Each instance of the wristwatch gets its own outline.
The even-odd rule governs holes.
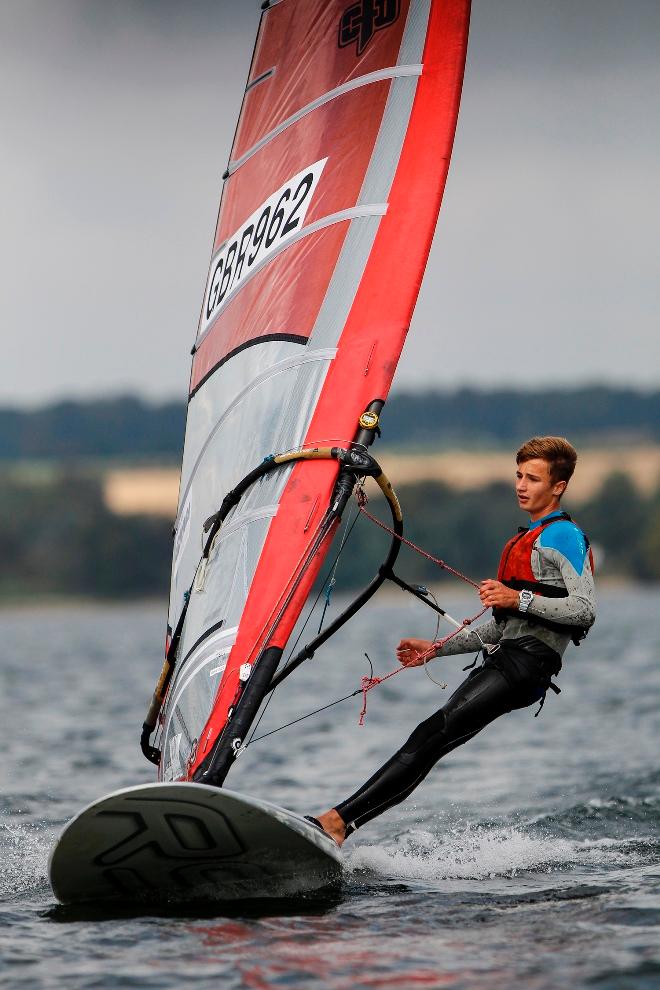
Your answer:
[[[533,592],[527,589],[522,589],[519,594],[519,605],[518,610],[523,613],[527,611],[530,605],[534,598]]]

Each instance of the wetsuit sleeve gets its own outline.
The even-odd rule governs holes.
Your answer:
[[[447,642],[445,646],[436,651],[436,656],[448,656],[474,652],[480,650],[483,644],[496,644],[501,639],[504,627],[493,619],[474,629],[466,629],[460,632]]]
[[[564,598],[553,598],[536,595],[528,610],[528,615],[535,615],[560,624],[589,627],[595,622],[595,590],[586,540],[580,530],[571,523],[548,526],[535,545],[539,570],[538,579],[542,581],[559,577],[569,595]]]

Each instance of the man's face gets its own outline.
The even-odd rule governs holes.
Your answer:
[[[550,477],[550,466],[548,462],[539,458],[534,458],[518,464],[516,474],[516,493],[520,507],[525,511],[529,513],[533,520],[556,508],[559,498],[566,486],[566,482],[553,482]]]

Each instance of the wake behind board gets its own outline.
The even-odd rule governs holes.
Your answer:
[[[222,900],[288,896],[318,890],[338,880],[341,873],[341,854],[334,841],[297,814],[264,801],[219,788],[193,783],[155,783],[119,790],[89,805],[68,823],[52,851],[49,864],[50,883],[57,898],[64,903],[109,900],[199,899]]]

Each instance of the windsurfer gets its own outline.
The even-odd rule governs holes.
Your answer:
[[[520,508],[530,514],[530,528],[521,530],[504,546],[497,579],[482,580],[479,595],[484,606],[493,608],[493,619],[478,628],[461,631],[439,649],[432,641],[416,638],[401,639],[396,656],[405,667],[419,666],[430,657],[454,655],[483,649],[483,662],[471,672],[440,710],[418,725],[404,745],[353,795],[313,821],[341,844],[350,833],[409,796],[441,757],[467,741],[502,714],[545,701],[546,690],[560,691],[551,680],[562,669],[561,657],[571,640],[578,644],[595,620],[593,568],[588,539],[559,505],[575,467],[577,453],[567,440],[557,437],[534,437],[518,450],[515,491]]]

